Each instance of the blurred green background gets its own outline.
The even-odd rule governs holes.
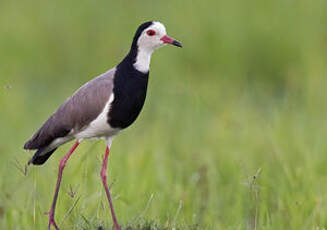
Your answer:
[[[327,2],[323,0],[306,1],[302,0],[263,0],[149,1],[70,0],[45,1],[1,0],[0,7],[0,229],[46,229],[47,217],[44,213],[49,210],[54,190],[59,160],[72,144],[61,147],[43,167],[29,167],[26,176],[21,171],[32,153],[21,149],[24,143],[62,102],[84,83],[117,64],[128,51],[137,26],[146,20],[158,20],[166,25],[168,33],[183,43],[184,48],[166,47],[156,51],[152,58],[149,88],[145,106],[136,123],[118,136],[113,143],[108,172],[118,218],[122,225],[136,226],[143,221],[152,221],[163,227],[187,229],[323,229],[327,228],[327,96]],[[108,229],[112,222],[99,174],[105,147],[103,140],[83,143],[69,161],[65,170],[56,213],[56,220],[62,229],[94,229],[100,225]]]

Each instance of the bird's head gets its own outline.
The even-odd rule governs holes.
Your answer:
[[[182,47],[182,44],[174,39],[168,36],[166,30],[165,26],[161,23],[156,21],[150,21],[144,23],[140,25],[135,34],[132,46],[136,47],[139,49],[145,50],[149,52],[151,52],[156,49],[168,44],[180,47]]]
[[[167,44],[170,44],[175,46],[182,47],[181,43],[172,38],[167,35],[165,27],[162,23],[154,21],[150,21],[144,23],[139,26],[134,36],[134,37],[131,49],[129,53],[123,61],[123,64],[127,60],[132,59],[133,65],[135,69],[139,71],[144,73],[148,73],[150,64],[151,55],[154,50],[163,46]]]

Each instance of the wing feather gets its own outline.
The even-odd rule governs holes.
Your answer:
[[[113,79],[115,71],[115,68],[114,68],[85,84],[63,103],[59,108],[41,127],[24,146],[24,149],[37,149],[46,147],[57,138],[63,137],[72,132],[77,132],[81,130],[96,118],[100,114],[113,91]]]

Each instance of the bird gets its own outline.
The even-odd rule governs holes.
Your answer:
[[[161,22],[155,21],[147,21],[139,26],[136,31],[129,51],[119,64],[102,74],[86,83],[81,87],[60,106],[24,145],[24,149],[36,151],[27,164],[40,165],[44,164],[55,151],[62,145],[75,139],[75,142],[71,148],[61,160],[59,164],[58,175],[54,196],[48,216],[48,230],[53,226],[56,230],[60,230],[55,220],[55,210],[63,172],[68,160],[78,146],[83,140],[95,138],[100,138],[104,139],[106,143],[106,147],[100,174],[102,182],[108,201],[113,223],[115,230],[119,230],[120,226],[117,220],[107,182],[107,166],[109,154],[113,138],[123,130],[130,126],[137,118],[145,102],[149,75],[150,62],[153,51],[168,44],[179,47],[183,47],[181,43],[173,38],[168,36],[165,27]]]

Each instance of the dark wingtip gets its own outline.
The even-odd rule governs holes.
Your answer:
[[[27,142],[25,143],[23,148],[26,150],[31,149],[29,148],[30,142]]]
[[[42,153],[43,149],[42,148],[38,150],[28,162],[28,165],[32,164],[35,165],[41,165],[45,163],[53,153],[54,152],[58,149],[56,148],[42,155],[39,155]]]
[[[30,140],[25,143],[23,148],[26,150],[32,150],[36,149],[34,145],[33,147],[33,142]]]

